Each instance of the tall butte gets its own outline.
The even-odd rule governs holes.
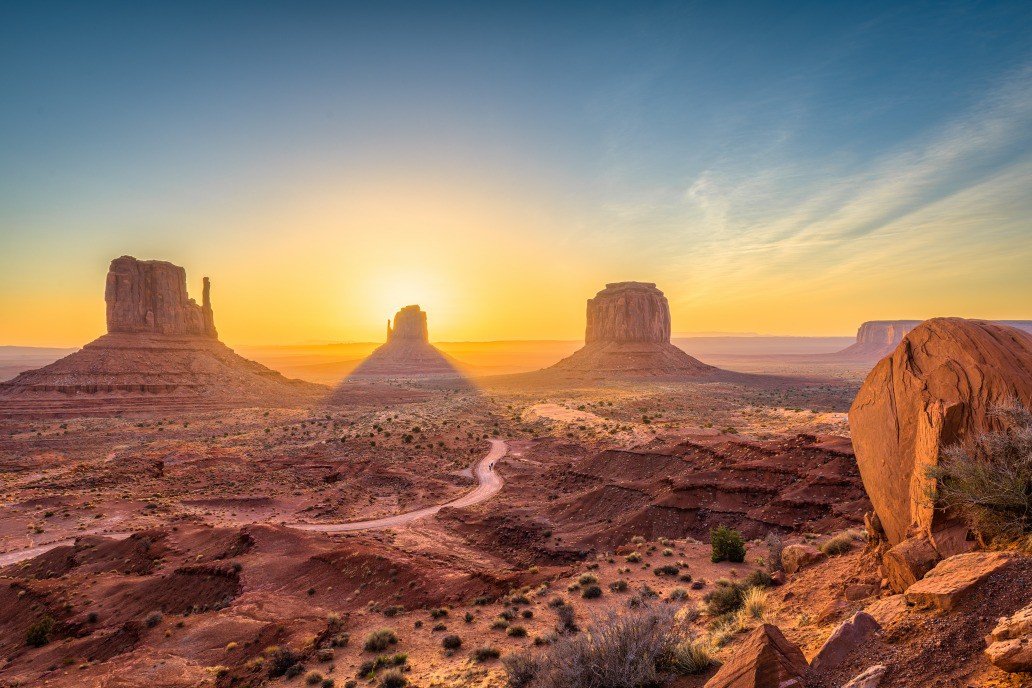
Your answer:
[[[460,376],[456,361],[429,343],[427,320],[427,315],[417,304],[404,307],[395,314],[393,325],[388,319],[386,342],[371,353],[352,373],[350,377],[429,377]]]
[[[312,399],[327,392],[323,386],[286,378],[271,369],[242,357],[218,340],[212,311],[209,279],[205,277],[201,305],[187,295],[185,269],[164,261],[143,261],[124,255],[111,262],[105,286],[107,334],[85,345],[82,349],[43,368],[27,371],[0,386],[0,414],[88,412],[111,413],[123,410],[144,410],[178,407],[204,408],[275,402],[301,397]]]
[[[663,293],[654,283],[636,282],[610,283],[587,302],[587,318],[585,346],[547,370],[590,376],[653,377],[695,377],[718,370],[703,363],[671,344],[671,319],[668,301]]]

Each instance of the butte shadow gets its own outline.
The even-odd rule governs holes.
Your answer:
[[[441,392],[474,392],[478,391],[463,371],[463,364],[430,344],[428,334],[427,315],[417,304],[404,307],[395,314],[393,325],[388,319],[386,342],[375,350],[365,359],[333,390],[326,403],[330,405],[376,405],[424,401]]]
[[[107,333],[79,350],[45,367],[24,372],[0,386],[0,415],[49,414],[111,414],[134,410],[147,411],[179,407],[194,410],[252,405],[265,406],[315,403],[328,392],[326,386],[285,378],[280,373],[242,357],[220,341],[215,328],[208,277],[204,279],[203,297],[200,306],[187,295],[185,269],[164,261],[143,261],[125,255],[111,262],[105,288]]]

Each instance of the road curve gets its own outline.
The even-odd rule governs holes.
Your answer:
[[[508,453],[507,441],[500,439],[490,439],[491,449],[475,466],[474,473],[478,484],[476,488],[462,497],[445,503],[379,519],[341,523],[304,523],[282,524],[288,527],[304,530],[329,533],[390,528],[400,526],[436,513],[444,507],[463,508],[486,501],[500,491],[505,482],[495,470],[495,463]],[[97,535],[113,539],[124,539],[130,536],[131,532],[106,533],[99,530],[88,530],[66,539],[32,547],[0,553],[0,567],[11,565],[40,555],[56,547],[73,545],[78,537]]]
[[[500,491],[504,484],[504,480],[494,469],[495,463],[506,455],[508,448],[505,440],[491,439],[491,451],[476,464],[474,471],[478,484],[476,488],[462,497],[446,503],[378,519],[330,524],[289,524],[290,528],[331,533],[390,528],[400,526],[436,513],[444,507],[462,508],[474,505],[487,500]]]

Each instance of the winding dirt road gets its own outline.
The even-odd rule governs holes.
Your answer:
[[[504,485],[504,481],[495,470],[495,464],[508,453],[507,441],[500,439],[490,439],[491,449],[475,466],[474,473],[478,484],[476,488],[462,497],[445,503],[379,519],[328,524],[304,523],[282,524],[296,529],[329,533],[382,529],[400,526],[436,513],[445,507],[461,508],[471,506],[487,500],[499,492]],[[104,533],[98,529],[79,532],[76,537],[0,554],[0,567],[20,562],[37,556],[57,547],[72,545],[76,538],[88,535],[100,535],[114,539],[124,539],[130,536],[131,532]]]

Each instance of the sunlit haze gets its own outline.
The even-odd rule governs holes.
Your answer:
[[[431,340],[577,339],[583,336],[585,300],[611,281],[655,281],[670,300],[674,330],[848,336],[863,320],[932,317],[1032,318],[1032,16],[1028,3],[648,3],[511,3],[342,4],[310,3],[6,4],[0,29],[0,344],[76,346],[104,333],[104,273],[117,255],[166,260],[186,267],[191,293],[199,299],[201,276],[209,276],[220,335],[231,344],[381,341],[387,320],[402,306],[417,303],[428,313]]]

